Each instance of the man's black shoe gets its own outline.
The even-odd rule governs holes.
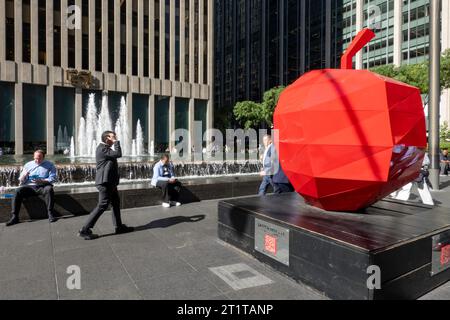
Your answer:
[[[6,224],[7,227],[9,227],[20,223],[19,218],[15,216],[11,218]]]
[[[82,229],[81,231],[80,229],[78,236],[81,237],[86,240],[94,240],[99,238],[99,236],[95,234],[93,234],[91,230],[86,230]]]
[[[116,232],[114,233],[119,234],[124,234],[133,232],[135,229],[136,228],[125,226],[127,225],[123,225],[121,226],[116,228]]]
[[[50,223],[54,223],[58,221],[58,218],[52,217],[50,217],[49,220]]]

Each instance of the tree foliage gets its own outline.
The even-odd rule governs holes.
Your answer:
[[[262,114],[263,120],[270,128],[273,124],[273,115],[281,94],[284,91],[285,87],[283,86],[279,86],[269,90],[264,93],[262,105]]]
[[[281,86],[270,89],[263,94],[263,101],[260,103],[249,101],[238,102],[235,106],[233,112],[237,120],[242,124],[245,129],[256,128],[263,124],[264,124],[270,127],[273,123],[273,115],[280,96],[285,87]]]
[[[248,129],[256,127],[261,124],[263,119],[262,104],[251,101],[243,101],[237,103],[234,108],[234,114],[237,120],[243,125],[245,129]]]
[[[381,75],[395,79],[419,88],[422,94],[429,94],[429,61],[421,63],[408,65],[404,65],[400,67],[396,67],[392,65],[386,65],[373,68],[372,71]],[[450,49],[444,52],[441,58],[441,90],[450,88]]]

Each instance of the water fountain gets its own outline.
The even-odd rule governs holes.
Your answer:
[[[143,131],[140,120],[138,119],[136,131],[136,141],[137,145],[136,146],[136,152],[138,156],[140,156],[144,155],[144,138]]]
[[[131,155],[132,157],[136,157],[138,155],[137,150],[136,140],[134,138],[132,141],[132,150]]]
[[[70,150],[70,158],[73,159],[75,158],[75,146],[74,137],[71,137]]]
[[[59,155],[47,158],[56,164],[58,171],[58,185],[92,185],[95,180],[96,167],[95,162],[95,154],[98,144],[101,140],[101,134],[105,131],[113,129],[113,123],[108,105],[108,96],[103,94],[100,111],[96,106],[95,94],[90,94],[85,112],[85,116],[80,119],[79,128],[77,137],[68,137],[67,128],[58,127],[57,144],[67,150],[67,156]],[[125,98],[121,98],[119,115],[114,128],[122,146],[123,158],[119,160],[119,169],[122,182],[129,183],[148,181],[152,177],[153,165],[156,161],[155,146],[155,141],[150,141],[148,155],[145,155],[144,144],[144,131],[140,120],[137,120],[134,140],[132,134],[132,129],[129,124],[129,113]],[[176,177],[207,177],[234,175],[251,175],[260,171],[261,165],[256,161],[242,161],[238,163],[234,161],[218,162],[198,162],[174,162]],[[2,157],[2,165],[0,165],[0,186],[13,187],[18,187],[18,178],[23,164],[32,158],[26,156],[21,158],[8,158]]]
[[[109,130],[110,132],[112,129],[112,123],[109,110],[108,103],[108,99],[106,95],[103,95],[102,100],[102,104],[100,113],[98,118],[98,122],[97,136],[96,141],[99,142],[102,140],[101,137],[102,133]]]
[[[151,157],[154,157],[155,155],[155,146],[154,141],[151,141],[149,153]]]
[[[118,139],[121,141],[122,152],[125,157],[131,155],[131,145],[132,141],[130,135],[130,130],[128,122],[128,108],[124,97],[122,97],[120,106],[119,117],[116,123],[115,131]]]

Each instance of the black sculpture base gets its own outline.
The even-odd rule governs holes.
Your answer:
[[[333,299],[363,299],[370,300],[393,299],[416,299],[450,280],[450,208],[433,208],[426,206],[387,200],[382,201],[367,209],[362,213],[342,213],[328,212],[306,205],[300,196],[294,193],[276,196],[244,198],[219,202],[219,238],[250,254],[281,272],[314,288]],[[381,277],[377,278],[378,269]],[[375,288],[380,284],[382,288]]]

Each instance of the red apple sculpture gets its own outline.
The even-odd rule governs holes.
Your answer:
[[[422,101],[419,89],[395,80],[378,75],[367,70],[352,70],[352,57],[376,36],[372,30],[366,29],[358,34],[342,58],[341,69],[315,70],[304,75],[291,85],[282,93],[274,115],[274,128],[278,130],[279,140],[278,150],[281,166],[298,193],[303,196],[308,204],[330,211],[358,211],[373,204],[417,178],[421,168],[427,143],[425,117]]]

